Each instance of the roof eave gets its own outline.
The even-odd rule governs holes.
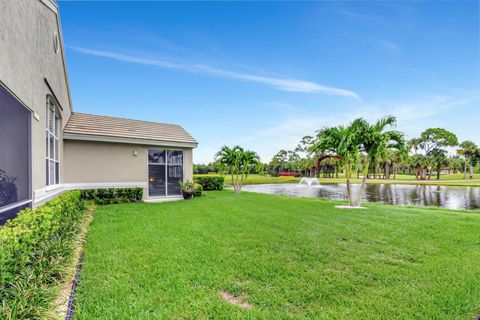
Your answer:
[[[198,142],[186,142],[172,141],[158,140],[144,139],[124,137],[107,136],[99,135],[92,135],[72,133],[67,133],[63,132],[63,139],[70,140],[90,141],[99,142],[123,143],[128,144],[146,145],[153,146],[175,147],[188,148],[195,148],[198,146]]]

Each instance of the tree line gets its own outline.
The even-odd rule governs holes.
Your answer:
[[[304,136],[293,150],[279,150],[268,164],[258,161],[255,165],[249,166],[247,174],[265,174],[277,177],[281,172],[298,172],[301,176],[310,177],[338,178],[340,173],[350,178],[357,177],[396,179],[397,174],[415,175],[416,179],[421,180],[432,179],[432,175],[439,180],[441,174],[447,174],[463,172],[463,179],[473,178],[474,173],[479,171],[480,157],[480,147],[470,140],[459,142],[455,134],[443,128],[428,128],[417,137],[408,140],[403,132],[396,130],[396,117],[388,116],[371,123],[362,118],[356,119],[346,126],[336,126],[319,129],[314,135]],[[223,168],[217,153],[216,160],[208,164],[194,164],[194,174],[221,173]],[[453,149],[455,154],[449,154],[447,148]]]
[[[415,175],[418,180],[431,179],[434,174],[438,180],[442,173],[446,174],[463,172],[465,179],[472,179],[480,160],[480,148],[472,141],[459,142],[455,134],[443,128],[428,128],[418,137],[407,140],[404,133],[396,130],[396,117],[390,116],[378,120],[374,123],[370,123],[362,118],[356,119],[347,126],[339,126],[324,128],[317,131],[315,135],[303,137],[294,150],[280,150],[265,167],[265,172],[276,177],[281,172],[298,172],[303,176],[315,177],[338,178],[339,173],[344,173],[348,178],[357,177],[395,179],[397,174],[408,174]],[[454,148],[455,154],[450,156],[446,148]]]
[[[288,172],[301,172],[304,176],[317,177],[322,174],[333,174],[337,177],[340,170],[345,175],[349,207],[360,207],[363,195],[369,178],[383,178],[390,179],[391,174],[395,178],[397,172],[402,171],[415,175],[417,179],[430,179],[434,172],[438,180],[442,171],[452,169],[457,158],[448,156],[447,148],[456,148],[456,156],[462,158],[464,179],[467,179],[467,166],[469,170],[469,178],[473,179],[474,169],[480,161],[480,148],[472,141],[459,142],[455,134],[443,128],[430,128],[421,133],[420,137],[407,140],[403,132],[396,130],[397,122],[395,116],[388,116],[371,123],[363,118],[356,119],[349,124],[322,128],[313,136],[304,136],[295,149],[290,151],[282,150],[276,154],[268,164],[262,164],[257,153],[238,146],[233,147],[223,146],[215,156],[215,161],[212,165],[220,174],[229,174],[236,193],[240,193],[244,179],[251,173],[269,173],[277,176],[282,170]],[[356,176],[363,179],[358,194],[354,197],[351,186],[351,179]],[[199,165],[194,168],[198,174]]]

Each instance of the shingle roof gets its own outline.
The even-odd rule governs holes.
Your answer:
[[[74,112],[71,115],[63,131],[66,134],[73,134],[122,138],[147,140],[184,143],[197,145],[197,141],[179,125],[161,123],[105,116],[87,114]]]

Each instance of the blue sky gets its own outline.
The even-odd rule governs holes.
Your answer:
[[[479,5],[478,1],[432,2],[191,2],[60,1],[61,18],[74,106],[74,111],[181,124],[201,143],[193,155],[196,163],[211,162],[214,154],[221,146],[238,144],[258,152],[265,163],[280,149],[293,149],[301,137],[325,126],[346,123],[359,116],[373,120],[391,113],[398,117],[398,128],[412,138],[428,127],[444,127],[456,133],[461,140],[471,139],[480,144],[480,80]]]

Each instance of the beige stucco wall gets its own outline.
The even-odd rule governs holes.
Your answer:
[[[47,94],[54,94],[63,108],[62,115],[62,124],[65,125],[71,113],[70,97],[64,60],[63,43],[56,6],[50,0],[0,0],[0,83],[9,90],[29,109],[37,114],[39,119],[35,119],[32,112],[32,185],[34,193],[45,188],[45,156],[46,100]],[[55,31],[59,36],[59,53],[55,52],[53,43]],[[52,88],[53,92],[47,87],[46,78]],[[62,172],[60,178],[62,183]]]
[[[75,140],[64,140],[64,182],[67,184],[73,184],[126,183],[142,183],[146,184],[148,179],[148,152],[149,146],[119,143],[85,141]],[[192,154],[192,149],[176,148],[165,148],[166,149],[184,150],[184,179],[191,180],[193,171]],[[149,148],[156,149],[164,149],[161,147],[155,146]],[[136,157],[134,154],[135,150],[137,153]]]
[[[93,142],[88,141],[64,140],[64,183],[101,183],[124,182],[147,182],[147,148],[143,146],[117,143]],[[137,156],[134,156],[134,151],[137,151]]]

